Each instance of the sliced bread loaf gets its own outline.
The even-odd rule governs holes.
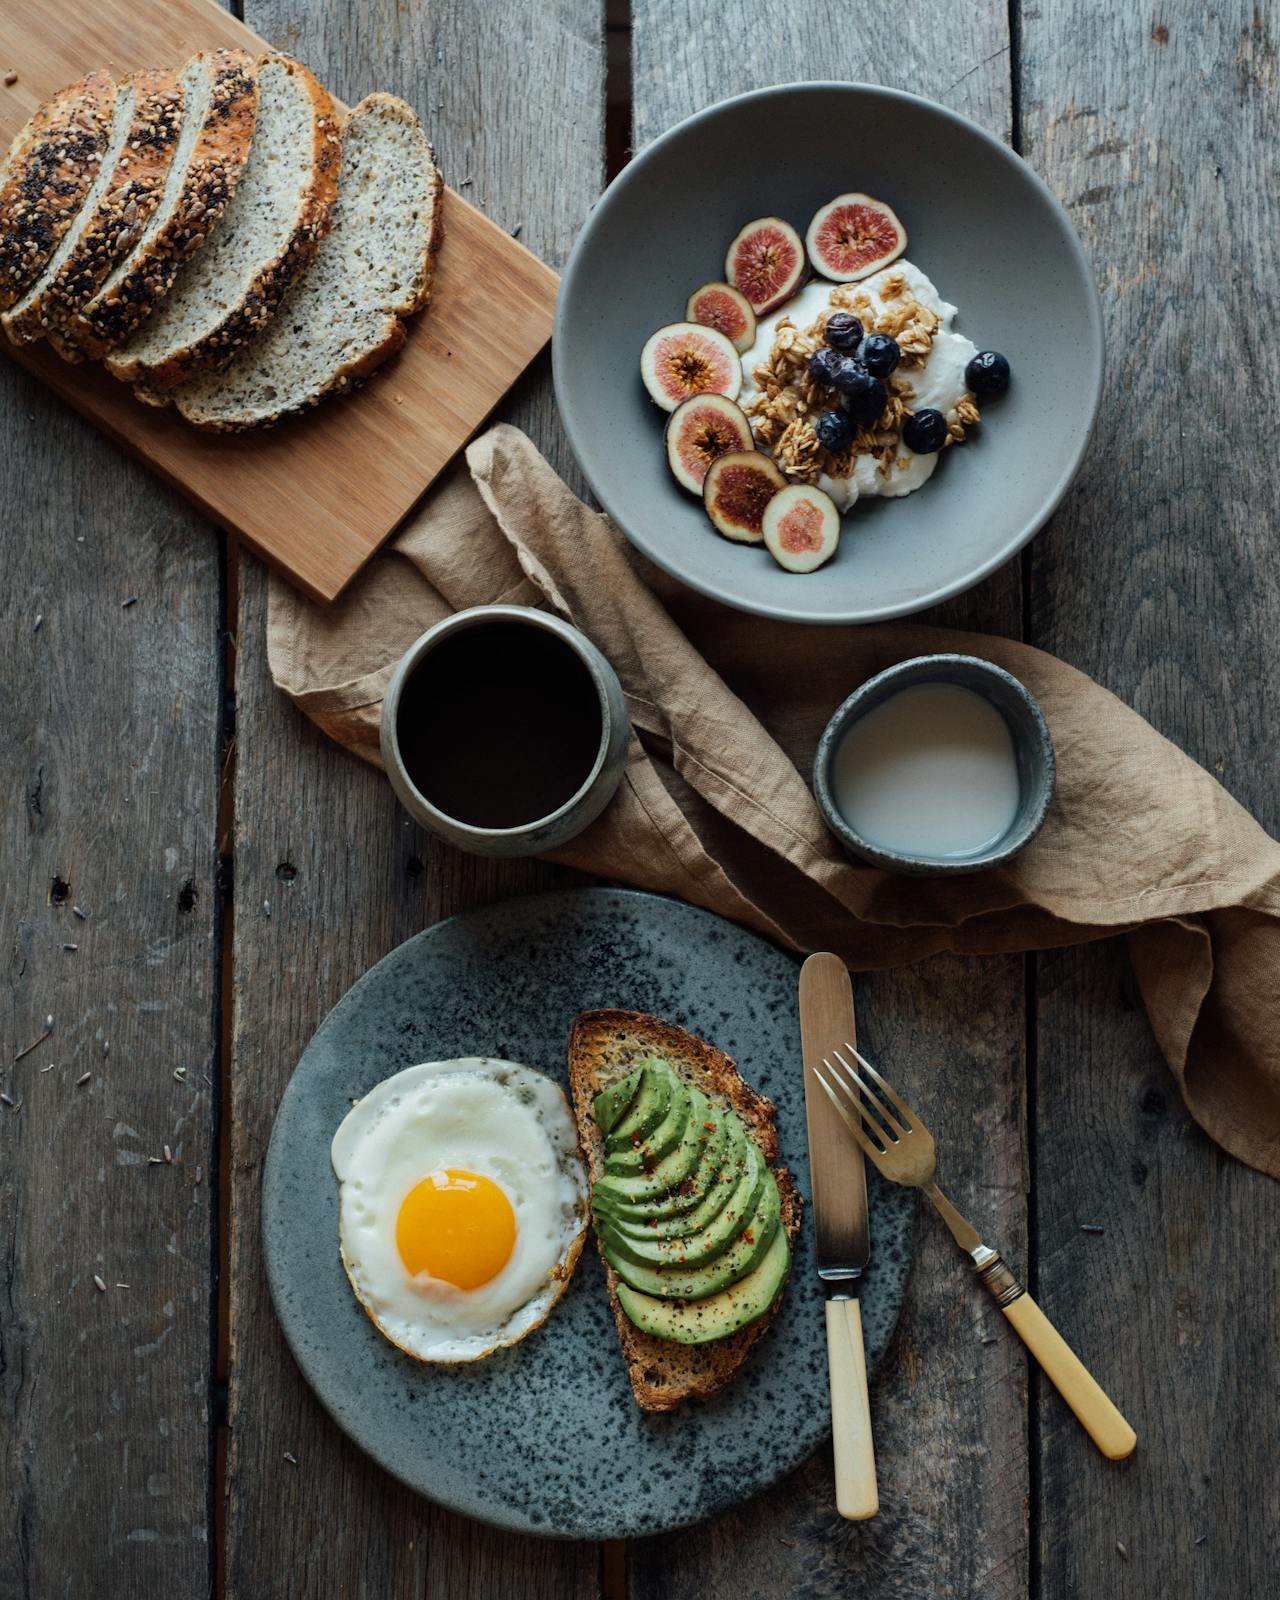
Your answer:
[[[413,110],[394,96],[374,93],[354,108],[343,130],[343,173],[331,228],[312,261],[263,330],[221,371],[202,374],[171,392],[182,414],[198,426],[225,432],[270,425],[356,383],[402,346],[405,336],[402,318],[422,308],[429,300],[434,258],[442,236],[441,181],[429,142]]]
[[[12,143],[0,173],[0,310],[7,309],[28,291],[44,269],[80,209],[99,170],[110,129],[117,86],[108,73],[94,72],[77,81],[41,106]]]
[[[602,1090],[626,1077],[644,1057],[658,1055],[714,1103],[727,1105],[735,1111],[772,1169],[781,1201],[781,1224],[793,1241],[800,1227],[803,1203],[788,1169],[780,1166],[775,1106],[745,1083],[731,1058],[684,1029],[650,1015],[619,1010],[586,1011],[575,1020],[569,1041],[568,1064],[575,1118],[593,1184],[603,1174],[604,1144],[593,1110],[593,1101]],[[669,1411],[686,1399],[709,1400],[730,1382],[777,1313],[781,1295],[761,1317],[725,1337],[700,1344],[684,1344],[643,1332],[623,1311],[617,1293],[618,1277],[602,1251],[611,1305],[636,1401],[645,1411]]]
[[[256,67],[246,52],[223,49],[198,53],[183,68],[184,116],[159,202],[132,250],[113,268],[96,294],[60,327],[58,334],[88,357],[99,358],[126,337],[154,310],[168,291],[183,261],[204,243],[232,195],[252,142],[257,104]]]
[[[119,84],[109,138],[98,172],[80,211],[63,236],[41,277],[2,318],[6,333],[16,343],[32,342],[85,303],[98,289],[112,267],[136,241],[158,202],[183,119],[180,75],[171,69],[136,72]]]
[[[333,99],[305,67],[285,56],[265,57],[258,71],[258,109],[252,145],[238,185],[208,243],[183,266],[167,296],[138,330],[107,357],[106,366],[117,377],[163,391],[207,368],[220,364],[270,319],[289,285],[310,261],[329,226],[342,151]]]

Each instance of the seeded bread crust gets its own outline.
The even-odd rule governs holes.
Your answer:
[[[153,403],[166,403],[163,393],[202,371],[218,366],[268,322],[288,289],[313,258],[319,244],[329,230],[338,189],[341,154],[340,123],[331,96],[306,67],[286,56],[266,56],[259,62],[259,73],[270,63],[284,68],[302,83],[311,103],[310,173],[295,223],[285,246],[264,262],[239,301],[220,324],[190,343],[173,345],[162,359],[148,360],[127,345],[107,357],[106,368],[119,379],[144,385],[138,397]],[[173,292],[181,294],[182,282],[180,277]]]
[[[185,174],[178,202],[153,236],[140,242],[119,273],[113,271],[97,294],[62,326],[61,335],[87,358],[99,359],[136,329],[169,290],[183,261],[202,245],[234,191],[252,141],[257,109],[256,67],[253,58],[244,51],[223,49],[201,53],[214,77],[209,104]]]
[[[281,325],[293,328],[295,319],[303,332],[310,317],[334,315],[334,301],[352,292],[346,284],[332,284],[332,294],[317,292],[343,246],[352,175],[349,164],[334,212],[332,230],[264,333],[220,372],[200,375],[173,392],[174,401],[187,421],[210,431],[230,432],[275,425],[287,417],[307,411],[332,395],[352,390],[403,346],[407,334],[402,319],[424,308],[430,299],[436,254],[443,239],[442,197],[443,181],[430,144],[413,109],[393,95],[378,93],[367,96],[351,112],[342,134],[349,153],[360,136],[361,126],[379,120],[402,127],[410,135],[394,179],[414,194],[416,223],[406,218],[403,227],[418,226],[413,268],[389,295],[373,303],[349,303],[352,354],[331,367],[319,363],[303,384],[291,383],[282,371],[278,385],[252,372],[265,349],[285,363],[293,352],[283,344],[266,346]],[[249,382],[272,392],[271,404],[238,399],[249,372]],[[273,402],[278,389],[288,390],[288,396],[280,405]]]
[[[793,1241],[802,1222],[803,1202],[788,1169],[779,1165],[775,1105],[744,1082],[731,1058],[686,1030],[648,1014],[618,1010],[599,1010],[581,1013],[574,1022],[569,1041],[568,1065],[576,1122],[593,1184],[603,1173],[603,1140],[592,1111],[592,1102],[604,1087],[628,1075],[640,1057],[661,1054],[681,1076],[717,1103],[727,1104],[740,1116],[773,1171],[780,1194],[782,1224]],[[644,1333],[630,1321],[616,1297],[617,1276],[601,1250],[615,1322],[636,1401],[644,1411],[670,1411],[685,1400],[708,1400],[725,1389],[778,1312],[782,1294],[761,1318],[727,1337],[699,1345],[683,1345]]]
[[[134,72],[121,82],[120,94],[131,88],[135,102],[131,123],[107,186],[84,223],[70,253],[47,281],[39,283],[3,317],[5,331],[15,343],[30,343],[65,321],[95,294],[113,267],[136,242],[159,201],[182,122],[183,100],[180,74],[171,68]]]
[[[106,72],[92,72],[43,104],[13,141],[0,173],[0,311],[7,310],[35,284],[85,200],[107,143],[116,92],[115,82]]]

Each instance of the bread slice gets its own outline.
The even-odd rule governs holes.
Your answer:
[[[357,105],[343,129],[343,173],[331,229],[311,263],[261,333],[220,372],[203,374],[171,392],[185,418],[206,429],[232,431],[273,424],[352,386],[398,350],[406,337],[401,319],[422,308],[429,300],[435,254],[441,241],[441,180],[428,139],[412,109],[394,96],[373,93]]]
[[[99,359],[129,335],[164,298],[184,260],[203,244],[235,189],[253,138],[257,104],[256,68],[252,57],[240,50],[201,51],[183,67],[184,116],[160,200],[132,250],[109,273],[98,292],[58,329],[58,346],[73,345],[85,356]]]
[[[717,1103],[727,1104],[738,1114],[773,1170],[780,1194],[782,1224],[793,1241],[801,1223],[803,1203],[789,1170],[780,1166],[775,1106],[744,1082],[731,1058],[686,1030],[648,1014],[619,1010],[598,1010],[579,1014],[570,1033],[568,1065],[576,1121],[593,1184],[603,1173],[603,1141],[591,1107],[596,1096],[610,1084],[630,1074],[639,1060],[654,1053],[666,1059],[679,1075]],[[775,1316],[782,1297],[759,1319],[725,1338],[698,1345],[684,1345],[644,1333],[629,1320],[617,1299],[617,1276],[602,1253],[615,1320],[636,1401],[646,1411],[669,1411],[686,1399],[708,1400],[726,1387]]]
[[[109,132],[116,93],[115,81],[105,72],[93,72],[63,90],[40,107],[12,143],[0,172],[0,311],[8,309],[29,290],[44,269],[81,208],[100,167]]]
[[[40,337],[91,298],[113,266],[136,241],[158,202],[182,124],[181,76],[171,68],[130,73],[118,86],[109,138],[96,177],[77,216],[65,233],[41,277],[3,317],[4,330],[15,343],[28,343]]]
[[[328,227],[337,190],[341,150],[337,115],[331,97],[307,69],[284,55],[266,56],[258,69],[258,109],[252,145],[239,183],[208,243],[182,268],[167,296],[134,334],[107,357],[106,364],[115,377],[161,391],[227,359],[271,318],[287,288],[312,258]]]

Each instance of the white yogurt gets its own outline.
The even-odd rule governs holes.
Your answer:
[[[1010,729],[1001,713],[979,693],[953,684],[921,684],[904,688],[851,724],[835,751],[830,781],[837,810],[866,842],[897,854],[943,860],[969,857],[985,853],[1005,836],[1017,815],[1020,795],[1016,758]]]
[[[756,342],[742,358],[743,384],[738,403],[743,405],[758,392],[753,370],[768,359],[780,320],[787,316],[798,329],[809,327],[828,306],[835,287],[851,287],[864,294],[878,310],[887,303],[878,291],[891,275],[900,274],[918,304],[936,312],[942,321],[924,363],[900,374],[912,388],[911,409],[935,408],[947,415],[968,392],[964,374],[968,363],[977,352],[972,342],[952,327],[958,308],[942,299],[930,279],[909,261],[900,260],[856,285],[838,286],[819,279],[811,282],[776,312],[758,322]],[[873,456],[857,456],[851,477],[837,480],[822,474],[818,485],[845,511],[861,496],[901,497],[922,486],[936,469],[939,452],[918,455],[902,445],[899,457],[908,464],[883,477]]]

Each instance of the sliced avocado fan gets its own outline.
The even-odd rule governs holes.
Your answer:
[[[657,1336],[691,1344],[723,1337],[763,1315],[773,1303],[789,1269],[790,1253],[776,1180],[744,1122],[732,1108],[712,1101],[659,1056],[650,1056],[596,1098],[592,1108],[604,1139],[603,1172],[592,1187],[592,1207],[602,1250],[619,1278],[619,1304],[636,1325]]]

